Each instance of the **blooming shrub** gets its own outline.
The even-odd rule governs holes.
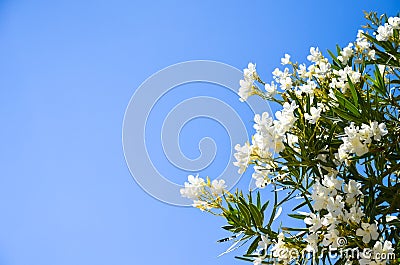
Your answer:
[[[255,115],[254,120],[255,133],[249,142],[235,146],[238,171],[253,170],[252,176],[259,191],[251,191],[245,196],[240,190],[232,194],[225,189],[224,180],[206,180],[191,175],[181,192],[182,196],[192,199],[196,208],[224,217],[228,223],[223,229],[233,232],[233,236],[222,241],[234,240],[236,245],[247,244],[248,249],[244,255],[237,258],[257,264],[282,263],[305,264],[309,262],[347,264],[397,264],[400,257],[400,222],[399,218],[400,202],[400,100],[400,50],[400,18],[369,13],[365,15],[369,22],[363,30],[359,30],[355,41],[342,49],[338,46],[336,54],[329,51],[331,59],[326,58],[318,48],[310,48],[309,65],[292,62],[288,53],[281,60],[283,69],[277,68],[272,72],[272,82],[264,82],[258,74],[255,65],[250,63],[244,71],[244,78],[240,82],[239,96],[242,101],[253,95],[278,103],[282,108],[272,118],[267,112]],[[274,222],[283,205],[295,199],[296,205],[288,216],[303,221],[303,228],[275,226]],[[262,189],[266,187],[273,187],[274,195],[271,206],[261,200]]]

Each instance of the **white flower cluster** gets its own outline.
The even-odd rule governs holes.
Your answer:
[[[271,250],[273,253],[273,257],[278,259],[278,261],[284,264],[288,264],[293,258],[291,255],[291,250],[287,245],[284,240],[285,240],[285,237],[283,233],[281,232],[278,236],[278,241],[277,243],[273,245]]]
[[[337,179],[334,175],[329,176],[325,176],[321,181],[314,184],[311,193],[311,197],[314,203],[313,206],[315,213],[300,213],[308,216],[303,220],[308,226],[309,233],[305,239],[308,244],[306,250],[313,252],[317,251],[319,246],[329,247],[335,249],[346,246],[341,244],[340,239],[345,236],[354,238],[358,237],[367,245],[372,241],[378,240],[379,232],[377,222],[373,223],[364,222],[364,214],[360,205],[363,198],[363,195],[360,189],[362,185],[354,180],[345,183],[341,180]],[[374,253],[393,253],[394,250],[390,241],[376,241],[373,250]],[[359,264],[386,264],[386,260],[382,261],[376,260],[372,257],[368,258],[363,257]],[[346,231],[346,234],[341,234],[346,227],[351,230]],[[328,212],[321,216],[321,210]],[[362,263],[368,261],[377,263]]]
[[[377,58],[375,57],[376,53],[375,50],[371,49],[371,44],[365,36],[366,32],[365,34],[363,30],[358,30],[356,42],[356,48],[359,53],[366,55],[367,59],[371,60],[375,60]]]
[[[184,182],[184,188],[180,189],[181,196],[193,200],[192,206],[197,208],[204,209],[209,209],[212,207],[209,200],[212,200],[226,192],[226,187],[224,179],[219,180],[215,179],[210,183],[207,178],[207,182],[202,178],[198,176],[188,175],[188,182]]]
[[[378,27],[376,34],[376,39],[379,41],[387,41],[392,35],[393,37],[393,30],[396,29],[400,29],[400,18],[398,17],[391,17],[388,19],[388,23],[385,23],[385,24]]]
[[[239,167],[238,173],[241,174],[245,171],[250,161],[250,156],[252,152],[252,146],[247,142],[242,146],[239,145],[241,144],[237,144],[235,147],[236,152],[234,155],[237,161],[233,163],[235,166]]]
[[[292,82],[291,75],[288,68],[285,68],[284,71],[281,71],[281,70],[277,68],[272,72],[273,76],[273,77],[276,83],[280,84],[280,88],[283,90],[290,89],[292,86]]]
[[[306,56],[308,61],[315,63],[310,65],[307,69],[308,71],[305,70],[305,65],[300,65],[300,69],[298,71],[300,77],[305,78],[311,79],[315,78],[320,79],[324,79],[330,76],[331,69],[331,65],[328,60],[328,59],[324,57],[318,48],[312,47],[310,49],[310,55]]]
[[[268,236],[261,235],[261,241],[259,241],[258,246],[260,247],[257,251],[259,254],[262,250],[266,254],[262,255],[258,254],[259,256],[253,261],[253,265],[261,265],[265,259],[267,255],[268,248],[271,246],[271,250],[270,248],[272,258],[276,258],[279,264],[288,264],[298,256],[298,252],[294,249],[290,248],[285,242],[285,236],[282,232],[277,235],[277,241],[273,241],[269,240]]]
[[[343,128],[346,136],[342,138],[343,143],[339,148],[336,157],[341,163],[348,160],[350,154],[356,154],[357,156],[361,156],[365,154],[369,151],[368,146],[373,140],[380,141],[382,136],[386,135],[388,132],[385,123],[379,123],[376,121],[372,121],[369,125],[365,124],[361,124],[361,128],[357,126],[352,122],[350,126]]]
[[[364,214],[361,209],[359,201],[363,198],[361,190],[360,191],[361,185],[352,179],[345,185],[342,180],[337,179],[334,174],[329,175],[325,175],[321,181],[314,184],[311,193],[311,198],[313,202],[313,209],[317,212],[308,214],[304,221],[309,227],[310,235],[305,239],[308,243],[307,249],[311,251],[316,251],[320,243],[325,247],[330,246],[334,248],[338,248],[338,239],[340,235],[338,228],[340,224],[360,225]],[[321,216],[320,213],[321,210],[327,210],[327,213]]]
[[[348,46],[343,49],[340,53],[342,55],[340,55],[336,58],[344,64],[347,64],[348,60],[353,56],[353,44],[351,43],[349,43]]]
[[[256,65],[252,63],[248,63],[248,68],[244,69],[244,79],[240,80],[240,87],[239,92],[240,100],[242,101],[246,101],[248,97],[254,94],[255,89],[254,85],[254,81],[257,80],[258,76],[256,70]]]
[[[334,79],[333,77],[331,83],[329,86],[334,89],[341,89],[344,94],[346,91],[350,86],[348,82],[348,77],[352,83],[355,84],[360,82],[361,74],[360,72],[356,71],[355,71],[349,66],[347,66],[343,69],[337,70],[333,70],[333,72],[336,76]]]
[[[309,123],[314,124],[315,124],[320,117],[321,116],[321,112],[323,112],[325,105],[321,103],[318,103],[318,107],[311,107],[310,110],[310,114],[306,113],[304,115],[305,118]]]
[[[287,68],[281,69],[277,68],[272,72],[273,82],[264,85],[266,93],[262,94],[262,98],[271,98],[278,94],[282,97],[272,98],[283,105],[283,109],[275,113],[275,120],[266,113],[255,116],[255,131],[251,143],[236,146],[235,165],[239,167],[239,173],[243,173],[250,164],[254,164],[254,172],[252,176],[258,188],[263,188],[273,180],[270,176],[276,174],[276,170],[287,153],[282,153],[283,157],[276,158],[275,154],[284,151],[285,145],[289,146],[303,158],[303,150],[311,147],[298,144],[299,131],[305,127],[304,120],[309,124],[316,124],[314,136],[318,140],[330,137],[339,137],[342,142],[334,158],[330,156],[331,147],[326,145],[318,150],[309,150],[315,157],[325,163],[320,167],[329,172],[313,185],[309,197],[312,204],[312,213],[302,213],[308,232],[304,239],[307,243],[306,250],[313,252],[326,248],[341,248],[340,238],[345,237],[357,243],[358,248],[373,246],[373,253],[394,253],[392,242],[385,240],[385,236],[380,233],[385,228],[379,218],[371,220],[364,212],[362,207],[364,198],[360,183],[353,179],[343,182],[337,170],[342,170],[343,162],[348,164],[351,158],[367,154],[375,144],[381,145],[382,137],[388,134],[385,123],[375,120],[359,124],[356,120],[343,129],[344,135],[330,134],[324,127],[331,117],[335,124],[335,117],[345,122],[343,117],[337,109],[344,100],[338,96],[349,97],[350,93],[346,93],[353,85],[357,90],[366,84],[370,85],[364,62],[377,59],[376,49],[370,40],[370,35],[366,32],[359,30],[355,41],[340,50],[333,67],[317,48],[311,47],[307,58],[312,65],[292,63],[290,54],[285,54],[281,61],[282,65],[292,65],[293,73]],[[284,264],[291,263],[290,249],[294,236],[289,241],[282,232],[272,244],[273,258]],[[374,34],[377,41],[393,40],[400,28],[400,17],[390,17],[384,25],[379,26]],[[381,260],[373,257],[362,257],[354,264],[386,264],[386,260]],[[255,80],[264,84],[254,71],[246,80],[250,80],[253,90],[247,89],[245,95],[259,94],[260,90],[256,93],[253,86]],[[269,239],[262,236],[259,246],[267,253]],[[255,258],[253,263],[257,265],[262,264],[266,256]],[[332,161],[340,168],[331,168],[327,165]],[[294,127],[299,118],[302,123],[298,128]],[[353,264],[350,259],[346,264]],[[283,91],[278,93],[278,87]],[[366,96],[360,92],[360,97]]]
[[[196,176],[190,175],[188,177],[188,182],[184,182],[184,188],[180,189],[180,192],[182,196],[190,199],[195,200],[202,194],[206,184],[204,180],[197,175]]]
[[[295,109],[298,107],[294,101],[290,103],[285,102],[283,106],[283,109],[275,113],[276,120],[272,119],[266,111],[262,115],[256,114],[254,118],[255,123],[254,127],[256,131],[252,138],[252,145],[246,142],[243,146],[237,145],[235,147],[236,152],[234,155],[237,161],[233,165],[240,167],[238,171],[240,174],[244,172],[251,161],[251,156],[253,156],[259,161],[264,162],[262,167],[255,167],[255,172],[252,177],[256,180],[256,186],[259,188],[263,188],[270,181],[267,175],[271,172],[267,169],[272,169],[270,163],[273,159],[274,153],[280,153],[284,148],[284,142],[288,143],[294,137],[286,137],[286,133],[292,128],[297,119],[294,113]]]

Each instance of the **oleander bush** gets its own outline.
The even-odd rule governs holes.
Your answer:
[[[257,264],[306,264],[312,262],[320,264],[397,264],[400,257],[399,237],[400,183],[400,91],[400,49],[400,17],[379,16],[372,12],[365,14],[368,24],[357,33],[356,40],[343,48],[337,47],[336,52],[328,51],[329,59],[317,48],[311,47],[307,64],[294,62],[287,53],[281,60],[281,66],[272,71],[272,80],[267,82],[257,72],[255,64],[249,63],[240,82],[239,96],[243,102],[250,96],[259,96],[265,100],[277,103],[282,108],[272,116],[266,112],[255,115],[254,120],[255,133],[248,142],[236,145],[235,164],[240,174],[250,169],[257,189],[249,191],[227,192],[224,180],[212,180],[190,175],[181,192],[182,196],[192,199],[194,206],[202,210],[225,218],[228,224],[222,228],[232,233],[225,240],[233,243],[229,251],[243,245],[242,255],[237,258]],[[286,227],[275,223],[283,207],[290,207],[288,217],[296,219],[301,227]],[[266,187],[272,189],[273,193],[265,193]]]

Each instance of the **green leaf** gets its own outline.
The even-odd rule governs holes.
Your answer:
[[[347,77],[348,83],[349,85],[353,100],[353,102],[356,108],[358,108],[358,94],[354,86],[354,85],[348,75]]]
[[[376,64],[375,67],[374,74],[375,80],[372,80],[374,84],[374,88],[380,93],[385,96],[387,95],[386,87],[385,84],[384,79],[380,72],[379,68]]]
[[[336,58],[338,57],[334,55],[333,52],[332,52],[329,50],[327,50],[333,60],[336,64],[340,66],[341,64],[341,62]]]
[[[358,118],[338,108],[333,108],[333,110],[338,116],[344,120],[353,121],[355,122],[358,121]]]
[[[230,231],[231,230],[235,228],[235,226],[230,225],[226,225],[221,227],[222,229]]]
[[[240,213],[244,220],[246,224],[246,225],[251,226],[251,221],[250,212],[248,208],[240,202],[237,203],[239,204],[237,204],[239,208]]]
[[[288,214],[288,216],[289,216],[296,219],[304,220],[307,216],[299,214]]]
[[[356,106],[347,99],[346,98],[340,91],[334,91],[335,95],[338,100],[339,105],[340,105],[344,108],[350,111],[354,116],[358,118],[362,116],[361,115],[359,112],[359,111]]]
[[[257,236],[253,241],[249,247],[247,251],[247,254],[251,254],[252,253],[256,250],[261,239],[261,236]]]
[[[259,210],[254,204],[249,204],[249,207],[251,214],[253,217],[255,224],[256,227],[262,227],[263,219],[262,213]]]
[[[261,210],[261,202],[260,193],[261,192],[257,191],[257,208]]]
[[[263,205],[260,211],[263,213],[265,211],[268,206],[270,201],[266,201]]]
[[[252,262],[255,260],[252,259],[238,256],[235,256],[235,258],[240,260]]]
[[[293,208],[292,212],[293,211],[297,210],[304,206],[307,205],[307,202],[305,201],[301,203],[294,208]]]

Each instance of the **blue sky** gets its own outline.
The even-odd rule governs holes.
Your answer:
[[[219,61],[241,69],[250,61],[256,63],[260,74],[268,80],[273,69],[278,66],[283,55],[289,52],[294,60],[304,61],[310,46],[318,46],[323,51],[353,41],[357,30],[364,22],[362,10],[373,10],[394,15],[399,11],[400,3],[394,0],[378,1],[299,1],[140,1],[4,1],[0,2],[0,121],[2,125],[0,161],[0,264],[8,265],[119,264],[245,264],[229,255],[217,258],[229,245],[217,244],[216,240],[228,235],[219,228],[224,224],[222,219],[204,214],[195,209],[171,206],[160,202],[146,194],[132,178],[125,162],[121,143],[122,125],[125,109],[136,88],[152,74],[172,64],[198,59]],[[186,156],[194,158],[198,155],[197,140],[212,131],[216,142],[222,144],[216,164],[209,168],[217,171],[219,163],[223,164],[225,154],[229,154],[230,145],[226,143],[226,132],[208,119],[184,127],[180,141]],[[159,169],[176,182],[183,182],[185,176],[167,167]],[[210,85],[211,94],[238,104],[232,96],[217,92]],[[165,108],[177,103],[172,93],[170,98],[165,98]],[[246,175],[238,186],[246,189],[249,179]],[[249,122],[251,116],[243,116]]]

